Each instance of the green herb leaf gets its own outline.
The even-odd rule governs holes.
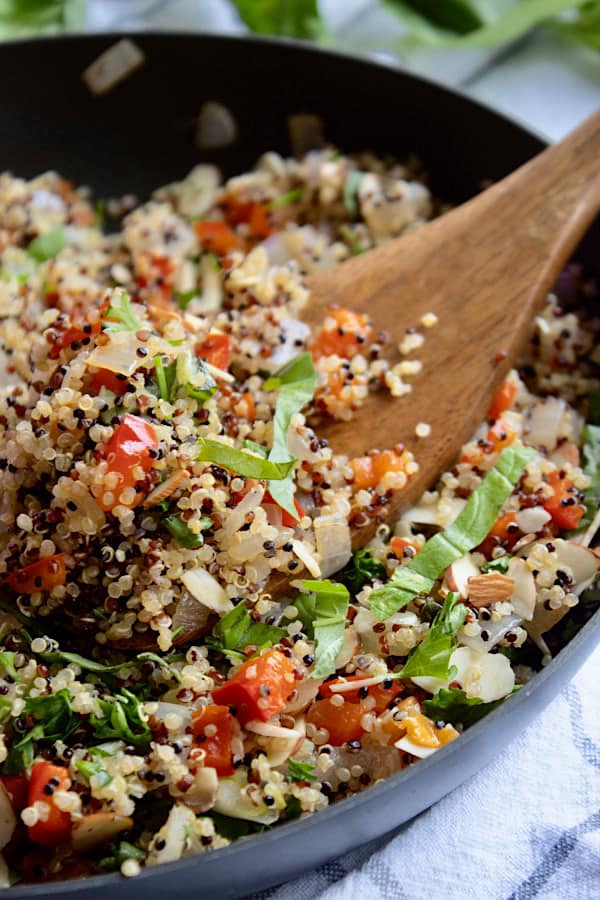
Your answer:
[[[301,815],[302,810],[300,800],[293,795],[289,795],[286,799],[285,811],[286,819],[290,820],[298,819]]]
[[[254,32],[306,39],[316,38],[322,33],[323,27],[320,19],[317,0],[264,0],[232,0],[242,21]]]
[[[101,740],[117,738],[138,747],[144,747],[148,745],[152,738],[151,732],[143,716],[139,699],[129,690],[124,687],[120,693],[109,699],[102,699],[98,701],[103,713],[103,718],[94,715],[90,715],[90,723],[94,730],[94,736]]]
[[[178,516],[174,515],[164,518],[162,521],[165,526],[182,547],[189,549],[196,549],[203,546],[204,542],[203,536],[201,532],[197,534],[191,530],[185,522]],[[213,525],[212,519],[203,516],[200,521],[201,530],[205,530]]]
[[[290,465],[291,472],[296,460],[290,460],[287,444],[288,433],[293,416],[309,403],[313,398],[318,378],[310,353],[302,353],[294,358],[265,382],[264,390],[279,389],[276,405],[273,426],[273,445],[269,454],[268,460],[273,463]],[[276,503],[297,521],[299,517],[294,502],[295,487],[292,476],[286,479],[269,485],[269,491]]]
[[[267,209],[272,209],[292,204],[301,199],[306,190],[305,186],[299,186],[276,198],[268,204]]]
[[[584,493],[584,501],[587,510],[579,523],[577,531],[584,530],[590,526],[600,506],[600,426],[587,424],[583,430],[582,438],[583,442],[583,471],[590,479],[590,484]]]
[[[442,689],[432,698],[424,701],[423,705],[424,713],[434,721],[441,721],[453,724],[462,723],[466,729],[504,702],[505,698],[491,702],[484,702],[478,698],[468,698],[465,692],[460,689]]]
[[[370,596],[371,607],[380,618],[386,619],[420,593],[428,593],[436,581],[450,564],[480,544],[488,534],[497,518],[501,508],[521,476],[527,463],[536,453],[532,448],[511,445],[502,451],[494,468],[489,471],[481,483],[471,495],[465,506],[452,525],[430,538],[418,554],[406,564],[396,569],[387,585],[375,590]]]
[[[412,678],[422,676],[427,676],[445,679],[449,677],[449,661],[456,644],[455,636],[462,627],[466,618],[467,610],[466,606],[460,602],[460,595],[450,592],[445,599],[442,609],[436,615],[424,640],[414,649],[398,677]]]
[[[359,171],[350,171],[346,176],[343,189],[343,202],[350,218],[354,220],[359,218],[360,210],[359,206],[358,193],[362,180],[366,173]]]
[[[317,679],[335,673],[335,661],[342,647],[344,639],[344,632],[348,610],[349,592],[345,586],[328,580],[303,580],[302,585],[302,590],[311,593],[314,597],[312,627],[316,643],[315,654],[315,666],[310,676]],[[309,608],[304,605],[304,613]]]
[[[113,665],[108,665],[83,657],[76,653],[60,650],[38,653],[37,656],[43,661],[51,664],[57,662],[69,663],[77,665],[83,670],[101,674],[116,672],[131,664],[126,662]]]
[[[110,783],[113,779],[106,771],[98,761],[80,760],[76,762],[76,768],[84,777],[89,782],[93,776],[96,776],[99,787],[103,787]]]
[[[9,677],[15,682],[21,682],[22,680],[19,676],[15,668],[15,652],[7,651],[0,651],[0,666]]]
[[[494,571],[499,572],[502,574],[506,574],[508,570],[510,560],[512,557],[508,554],[507,554],[489,562],[484,563],[480,568],[482,573],[486,573]]]
[[[220,441],[211,439],[199,439],[200,452],[197,458],[201,461],[212,462],[236,474],[261,480],[274,480],[279,481],[285,479],[293,468],[295,460],[288,460],[280,462],[275,462],[252,455],[248,452],[234,448]]]
[[[344,584],[348,587],[352,594],[357,594],[366,584],[371,584],[376,580],[382,580],[386,578],[386,570],[385,566],[371,555],[368,550],[364,548],[354,553],[350,561],[342,571],[336,575],[336,579]]]
[[[467,0],[445,0],[441,3],[437,0],[403,0],[403,2],[394,2],[394,0],[388,0],[387,5],[391,8],[397,6],[401,9],[406,6],[422,17],[429,23],[439,28],[458,34],[467,34],[481,27],[485,24],[474,3]]]
[[[305,762],[293,759],[288,759],[287,771],[288,777],[295,782],[310,781],[318,780],[315,774],[315,766],[309,762]]]
[[[104,317],[103,326],[105,332],[110,333],[128,331],[136,331],[140,329],[142,324],[136,315],[127,292],[121,289],[118,294],[118,299],[108,307]]]
[[[361,243],[358,236],[352,227],[347,224],[342,224],[339,229],[341,237],[343,238],[350,250],[352,256],[356,256],[366,251],[368,248]]]
[[[126,860],[131,859],[141,862],[145,860],[145,852],[126,841],[121,841],[118,846],[114,844],[111,847],[111,853],[99,861],[99,866],[106,871],[113,871],[119,869]]]
[[[174,399],[175,392],[177,387],[176,368],[176,360],[165,366],[161,356],[157,355],[154,360],[156,380],[161,399],[170,402]]]
[[[30,243],[27,249],[27,254],[37,262],[41,263],[56,257],[60,251],[66,247],[67,243],[65,229],[61,226],[37,237]]]
[[[194,298],[199,296],[199,292],[197,288],[195,288],[186,292],[175,292],[175,298],[176,302],[180,309],[185,310],[189,304]]]
[[[178,670],[172,665],[170,663],[168,659],[152,652],[148,652],[139,653],[136,659],[140,662],[149,661],[154,663],[158,667],[170,678],[179,683],[181,683],[182,679]]]
[[[256,455],[257,455],[266,460],[269,452],[267,448],[249,439],[244,439],[244,447],[249,450]]]
[[[219,620],[213,629],[210,646],[214,649],[227,653],[236,653],[242,658],[246,658],[242,652],[247,646],[255,646],[259,649],[276,644],[286,633],[285,629],[259,622],[254,622],[243,603],[240,603]]]

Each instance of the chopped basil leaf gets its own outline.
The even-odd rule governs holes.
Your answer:
[[[201,532],[197,533],[193,532],[183,520],[179,516],[174,515],[164,518],[162,521],[165,526],[182,547],[189,549],[196,549],[202,547],[204,543],[204,539]],[[200,522],[201,531],[211,527],[213,523],[211,519],[203,516]]]
[[[442,689],[430,699],[424,701],[423,706],[424,714],[434,721],[441,721],[453,724],[462,723],[465,727],[469,727],[501,704],[505,699],[489,702],[484,702],[478,698],[468,698],[465,692],[460,689]]]
[[[177,381],[184,387],[188,395],[202,404],[216,392],[217,386],[204,361],[187,351],[177,356],[176,365]]]
[[[11,746],[2,770],[7,774],[17,774],[30,766],[35,755],[35,744],[39,741],[52,741],[65,738],[77,728],[78,719],[72,711],[71,700],[68,690],[62,689],[53,694],[27,698],[22,714],[22,718],[31,717],[37,722],[27,733]]]
[[[182,679],[178,670],[171,665],[165,657],[161,657],[154,653],[148,651],[138,654],[137,659],[140,662],[148,661],[153,663],[167,674],[168,677],[181,684]]]
[[[201,461],[212,462],[236,474],[256,479],[281,481],[286,478],[293,468],[295,461],[289,459],[279,462],[275,462],[252,455],[248,452],[234,448],[220,441],[209,439],[199,439],[200,452],[197,458]],[[272,494],[272,487],[269,488]]]
[[[104,331],[110,333],[128,331],[136,331],[141,328],[141,323],[136,315],[130,300],[129,296],[126,291],[120,290],[118,294],[118,300],[111,304],[105,314],[103,325]]]
[[[600,506],[600,426],[587,424],[583,430],[583,449],[582,453],[584,474],[590,478],[590,484],[584,493],[584,500],[586,511],[579,523],[577,531],[584,530],[590,526]]]
[[[312,629],[316,643],[314,668],[311,674],[312,678],[323,678],[335,672],[335,661],[343,645],[349,598],[349,592],[345,586],[328,580],[317,581],[305,579],[302,583],[302,590],[312,595],[307,605],[301,596],[297,598],[300,602],[299,615],[312,612]]]
[[[450,592],[446,597],[442,608],[435,617],[425,638],[412,652],[398,677],[409,678],[425,676],[447,679],[450,674],[449,662],[455,647],[455,636],[462,627],[466,618],[467,610],[466,606],[460,602],[460,594]]]
[[[193,298],[199,296],[199,292],[197,288],[195,288],[186,292],[175,292],[175,299],[180,309],[185,310]]]
[[[278,396],[275,409],[273,428],[273,445],[268,457],[269,462],[289,465],[291,472],[296,460],[290,460],[287,444],[288,433],[293,416],[312,400],[318,379],[312,358],[309,353],[302,353],[295,357],[264,383],[264,390],[278,389]],[[294,489],[293,474],[289,477],[270,484],[269,491],[276,503],[298,522],[299,516],[294,501]]]
[[[482,573],[486,573],[495,571],[505,575],[508,570],[509,562],[512,557],[506,554],[492,561],[484,563],[480,568]]]
[[[156,380],[161,398],[167,402],[171,402],[174,398],[175,392],[177,387],[176,368],[176,360],[165,366],[161,356],[157,355],[154,360]]]
[[[297,782],[304,781],[313,781],[317,780],[315,773],[315,768],[313,764],[309,762],[305,762],[293,759],[288,759],[287,771],[288,777],[292,780]]]
[[[31,242],[27,249],[27,254],[37,262],[41,263],[56,257],[60,251],[64,249],[67,245],[65,228],[60,226],[44,234],[40,235]]]
[[[100,674],[105,673],[109,673],[118,671],[126,666],[132,664],[126,662],[113,665],[106,665],[71,652],[59,650],[35,654],[46,663],[61,662],[75,664],[84,670]]]
[[[285,807],[285,815],[287,820],[291,820],[299,818],[301,815],[302,810],[300,800],[293,795],[287,795]]]
[[[15,682],[21,682],[22,680],[19,676],[15,668],[15,652],[7,651],[0,651],[0,666],[9,677]]]
[[[285,629],[259,622],[254,622],[243,603],[240,603],[216,623],[209,643],[213,649],[245,658],[244,649],[249,646],[256,646],[259,650],[277,643],[286,633]]]
[[[354,553],[350,561],[342,571],[336,575],[336,579],[346,585],[353,594],[357,594],[366,584],[370,584],[377,579],[381,580],[386,577],[386,570],[385,566],[371,555],[368,550],[364,548]]]
[[[350,225],[344,224],[340,226],[340,234],[346,243],[352,255],[355,256],[359,255],[367,250],[367,247],[362,244],[353,228]]]
[[[111,854],[99,860],[99,866],[106,871],[111,871],[119,869],[124,862],[129,859],[133,859],[142,862],[145,858],[145,852],[126,841],[121,841],[118,846],[113,844],[111,847]]]
[[[301,199],[306,190],[305,186],[299,186],[276,198],[268,204],[267,209],[269,210],[283,206],[289,205],[294,203]]]
[[[249,439],[244,439],[244,447],[264,459],[267,459],[269,452],[267,448]]]
[[[76,768],[84,777],[89,782],[92,777],[95,776],[99,787],[103,787],[109,784],[113,779],[102,766],[100,762],[96,761],[81,760],[76,762]]]
[[[94,730],[94,736],[101,740],[116,738],[120,739],[139,747],[146,747],[152,739],[152,734],[143,716],[139,699],[129,690],[124,687],[120,693],[109,699],[102,699],[98,700],[103,716],[90,715],[90,723]]]
[[[360,212],[358,198],[358,193],[360,185],[365,173],[361,171],[350,171],[347,175],[344,183],[343,192],[343,199],[344,205],[351,219],[357,219]]]
[[[381,619],[387,618],[420,593],[428,593],[436,581],[450,564],[480,544],[488,534],[498,516],[499,511],[521,476],[527,463],[536,453],[532,448],[511,445],[502,451],[494,468],[489,471],[481,483],[471,495],[465,506],[452,525],[430,538],[418,554],[406,564],[396,569],[387,585],[377,589],[369,596],[371,607]]]

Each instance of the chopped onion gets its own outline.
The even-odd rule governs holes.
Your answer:
[[[278,343],[271,356],[267,359],[261,361],[261,368],[264,368],[270,372],[275,372],[285,364],[295,357],[299,352],[298,348],[304,344],[310,335],[310,328],[305,323],[292,318],[284,320],[281,326],[281,334],[283,338],[283,342]]]
[[[347,519],[332,515],[322,515],[314,520],[314,527],[317,551],[320,558],[321,576],[325,578],[343,568],[351,558],[352,550],[350,529]]]
[[[213,807],[218,793],[218,779],[216,770],[211,767],[201,767],[197,771],[194,777],[194,783],[185,793],[185,805],[191,807],[196,814],[205,812]]]
[[[220,172],[215,166],[202,164],[194,167],[182,182],[177,183],[171,186],[176,200],[176,209],[189,220],[200,218],[213,207],[220,182]],[[209,258],[210,265],[214,272],[214,266]]]
[[[135,332],[129,331],[124,331],[107,334],[108,339],[106,343],[96,347],[86,360],[86,366],[102,368],[116,373],[131,377],[137,368],[148,364],[147,359],[137,356],[137,349],[143,345],[137,338]],[[153,335],[145,344],[149,356],[153,357],[160,354],[172,358],[177,357],[178,349],[158,336]]]
[[[515,520],[521,531],[525,533],[537,533],[541,531],[544,526],[551,518],[550,514],[542,507],[532,507],[519,510],[515,515]]]
[[[556,447],[559,439],[561,422],[566,410],[566,402],[560,398],[549,396],[542,400],[538,400],[531,411],[528,424],[529,428],[527,443],[537,447],[542,447],[549,452],[553,451]]]
[[[193,307],[197,312],[201,312],[205,315],[211,312],[215,312],[221,309],[223,301],[223,284],[221,274],[213,259],[209,254],[205,254],[202,258],[200,265],[200,270],[202,281],[202,287],[201,296],[194,301]]]
[[[390,677],[390,673],[388,672],[383,674],[362,679],[358,679],[351,681],[334,683],[329,685],[329,689],[335,693],[342,693],[357,690],[363,687],[368,687],[380,684],[381,683]]]
[[[129,39],[125,38],[113,45],[98,57],[82,74],[83,80],[91,92],[98,96],[106,93],[129,76],[145,62],[145,56],[142,50]]]
[[[531,620],[534,613],[536,602],[536,591],[534,578],[531,571],[524,561],[518,557],[513,557],[509,562],[507,574],[513,579],[514,584],[511,601],[514,610],[516,614],[525,620]]]
[[[193,829],[196,823],[196,816],[192,809],[181,803],[175,803],[170,811],[166,822],[157,833],[150,847],[146,863],[148,865],[160,864],[177,860],[182,856],[187,838],[187,828]]]
[[[515,675],[509,660],[502,654],[492,654],[463,645],[454,651],[450,659],[450,665],[458,670],[451,680],[458,682],[469,698],[478,698],[485,702],[501,699],[509,694],[514,687]],[[411,679],[416,685],[433,694],[443,688],[448,689],[449,680],[425,676],[420,676]]]
[[[198,567],[187,571],[182,575],[181,580],[191,595],[202,605],[220,615],[224,615],[232,609],[233,605],[227,596],[226,592],[216,579],[204,567]]]
[[[218,793],[214,806],[215,812],[235,818],[259,823],[265,825],[270,825],[277,821],[280,813],[276,809],[267,807],[264,803],[260,802],[255,806],[245,792],[247,785],[243,773],[239,772],[232,776],[219,779]]]
[[[264,488],[260,485],[255,485],[245,496],[242,500],[232,511],[225,521],[223,528],[225,535],[229,538],[243,526],[245,521],[246,515],[256,509],[261,504],[264,494]]]
[[[293,738],[296,739],[303,737],[303,732],[299,730],[282,727],[271,722],[264,722],[257,720],[253,720],[245,724],[246,730],[265,737],[289,739]]]
[[[74,824],[72,832],[72,848],[77,852],[85,853],[115,839],[117,835],[132,828],[134,822],[130,817],[117,814],[113,812],[106,811],[87,814]]]
[[[361,644],[359,636],[355,628],[351,626],[345,628],[344,633],[344,638],[342,646],[335,660],[335,669],[341,669],[350,663],[355,654],[359,651]]]
[[[199,149],[219,149],[231,146],[235,142],[238,132],[237,123],[231,111],[223,104],[213,101],[205,102],[199,111],[196,123],[195,145]]]
[[[0,781],[0,850],[6,846],[10,841],[17,822],[15,814],[6,789]]]
[[[309,549],[306,544],[299,540],[295,539],[291,541],[293,550],[295,554],[314,578],[321,578],[321,569],[319,564],[312,553]]]

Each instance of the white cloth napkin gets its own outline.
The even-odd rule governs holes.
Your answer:
[[[358,849],[297,880],[255,896],[254,900],[438,900],[598,900],[600,893],[600,650],[596,650],[569,686],[488,767],[424,813],[387,838]]]

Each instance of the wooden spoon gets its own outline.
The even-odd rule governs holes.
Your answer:
[[[532,320],[581,237],[600,209],[600,111],[569,136],[472,200],[424,226],[308,279],[311,298],[304,319],[316,329],[322,322],[327,306],[334,303],[370,315],[377,330],[386,330],[396,345],[405,335],[407,326],[420,328],[426,337],[425,344],[411,356],[423,362],[422,372],[411,380],[413,391],[403,398],[392,398],[387,390],[370,396],[350,422],[334,423],[323,430],[335,451],[354,457],[374,448],[385,449],[401,442],[415,454],[420,469],[371,523],[352,532],[353,548],[366,544],[381,521],[392,521],[434,484],[439,474],[455,462],[461,446],[484,418],[493,395],[529,337]],[[285,591],[292,576],[278,572],[270,579],[267,590],[274,596]],[[433,311],[440,321],[431,331],[420,327],[421,316]],[[430,424],[431,435],[419,440],[414,431],[419,422]],[[199,634],[180,634],[174,643],[184,643]]]
[[[380,513],[388,521],[393,521],[401,511],[414,503],[457,458],[461,446],[485,417],[494,393],[531,335],[531,323],[564,265],[600,209],[600,110],[562,141],[550,147],[515,172],[465,204],[422,227],[308,279],[310,306],[304,318],[315,329],[321,324],[327,306],[333,303],[369,314],[377,330],[387,330],[394,346],[405,336],[407,327],[417,327],[425,336],[425,344],[409,356],[423,362],[421,374],[411,377],[412,392],[401,398],[392,398],[387,390],[370,396],[351,421],[335,423],[323,430],[335,451],[355,457],[372,448],[387,449],[400,441],[415,454],[420,470]],[[353,532],[353,547],[361,547],[372,537],[377,522]],[[438,324],[429,330],[420,326],[421,316],[431,311],[438,315]],[[419,421],[431,425],[430,437],[418,439],[414,432]]]

